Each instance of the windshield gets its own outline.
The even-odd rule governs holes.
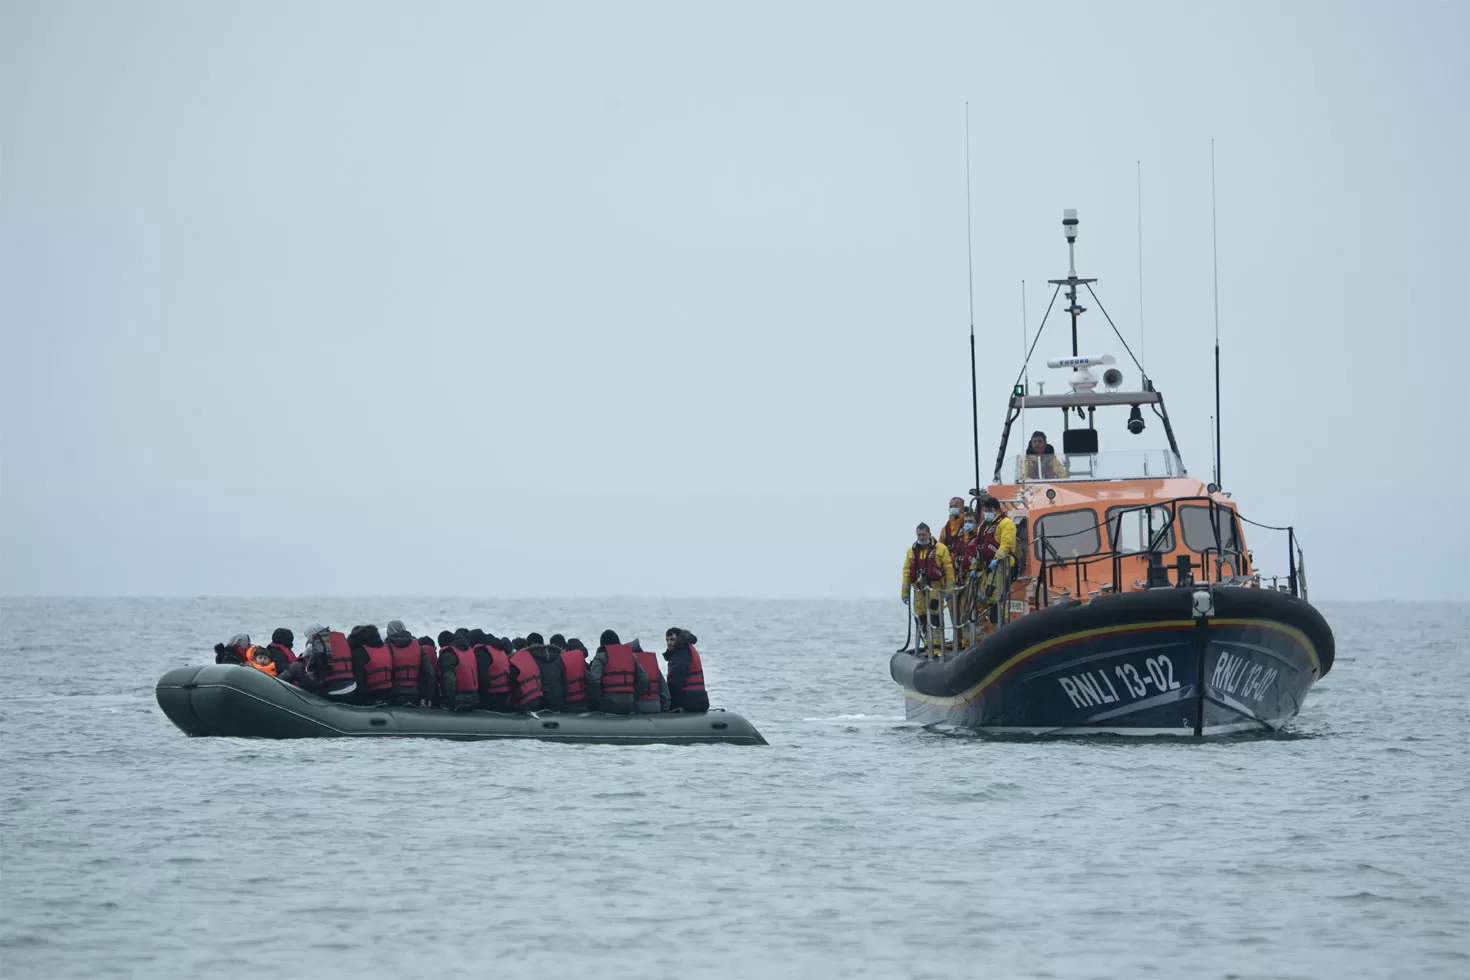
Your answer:
[[[1178,455],[1166,449],[1108,451],[1089,454],[1022,455],[1014,457],[1013,473],[1017,482],[1032,480],[1058,481],[1063,480],[1113,480],[1175,477],[1186,474]]]

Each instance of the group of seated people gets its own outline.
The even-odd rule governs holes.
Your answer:
[[[710,710],[695,635],[675,626],[666,631],[666,675],[653,652],[644,651],[637,639],[625,645],[613,630],[604,631],[590,661],[583,641],[554,634],[547,641],[537,632],[513,639],[467,628],[416,637],[398,620],[391,620],[384,636],[375,625],[359,625],[346,634],[317,623],[308,627],[304,651],[296,655],[292,630],[276,628],[268,645],[257,646],[242,632],[215,646],[216,662],[250,667],[333,700],[362,705],[407,706],[455,711],[656,713],[669,711],[702,712]]]

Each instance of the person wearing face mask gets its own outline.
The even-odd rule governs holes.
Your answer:
[[[1027,479],[1051,479],[1064,478],[1068,476],[1066,468],[1055,454],[1055,449],[1047,440],[1045,433],[1039,430],[1033,433],[1028,446],[1025,462],[1025,474]]]
[[[963,533],[965,503],[963,498],[957,496],[951,498],[948,505],[948,515],[947,520],[940,533],[939,538],[940,542],[954,555]]]
[[[909,605],[916,596],[919,602],[914,606],[914,614],[921,640],[930,635],[931,645],[937,651],[942,646],[943,598],[936,590],[952,588],[956,579],[950,552],[943,543],[935,540],[927,524],[921,522],[916,529],[916,542],[907,550],[903,568],[901,591],[902,602]]]
[[[1017,541],[1017,531],[1013,521],[1001,513],[1000,502],[994,498],[988,498],[982,508],[982,524],[978,534],[978,545],[976,553],[976,563],[981,572],[981,595],[989,608],[988,615],[990,623],[998,623],[999,601],[1004,601],[1004,585],[1010,581]]]

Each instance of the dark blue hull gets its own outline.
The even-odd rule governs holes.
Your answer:
[[[892,658],[892,675],[904,687],[907,718],[925,725],[944,725],[980,731],[1043,734],[1209,735],[1278,730],[1298,713],[1310,687],[1332,667],[1332,633],[1318,612],[1302,600],[1259,589],[1216,587],[1210,590],[1209,615],[1197,616],[1193,589],[1166,589],[1131,593],[1042,609],[1005,626],[970,650],[939,661],[902,652]]]

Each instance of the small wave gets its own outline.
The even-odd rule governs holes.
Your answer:
[[[857,721],[865,721],[883,723],[902,722],[906,720],[903,716],[892,716],[857,714],[845,714],[830,717],[816,718],[804,718],[803,721],[809,723],[843,723]]]

